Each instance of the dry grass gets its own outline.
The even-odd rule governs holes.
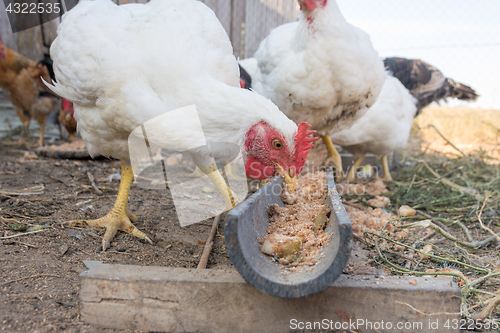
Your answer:
[[[414,123],[414,132],[409,145],[402,153],[402,160],[406,165],[391,174],[395,180],[387,184],[389,192],[382,194],[390,198],[391,206],[385,208],[395,215],[398,208],[406,204],[417,211],[417,215],[393,219],[386,228],[381,222],[378,232],[365,228],[364,235],[375,262],[395,274],[450,276],[462,287],[462,316],[467,318],[500,320],[500,251],[500,150],[498,145],[500,126],[500,111],[442,107],[426,108]],[[369,195],[358,195],[356,199],[359,204],[368,204]],[[397,237],[402,232],[406,233],[408,238]],[[442,135],[428,125],[434,125]]]
[[[475,109],[463,107],[454,108],[450,107],[445,107],[433,106],[424,109],[422,113],[415,120],[413,126],[413,135],[418,135],[426,152],[437,152],[446,154],[449,157],[459,156],[461,154],[441,137],[430,125],[434,125],[441,133],[459,149],[466,154],[473,154],[479,152],[485,153],[497,161],[490,161],[497,164],[500,159],[500,110],[493,110]]]

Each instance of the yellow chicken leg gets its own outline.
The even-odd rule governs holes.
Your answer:
[[[130,212],[128,206],[128,198],[131,184],[134,176],[132,167],[121,163],[121,180],[118,195],[113,208],[107,215],[99,219],[86,221],[84,220],[79,220],[70,222],[70,226],[86,227],[86,226],[106,228],[106,231],[102,241],[102,245],[103,251],[110,247],[110,243],[111,241],[118,231],[123,231],[146,241],[152,244],[152,242],[146,234],[137,229],[132,223],[137,221],[137,217]]]
[[[381,158],[383,170],[383,180],[386,181],[392,181],[392,177],[389,170],[389,167],[387,155],[386,155]]]
[[[336,171],[335,182],[339,182],[341,178],[342,170],[342,160],[340,155],[334,146],[328,134],[321,136],[325,144],[328,151],[328,154],[326,158],[321,165],[326,166],[330,163],[332,163],[335,168],[336,166]]]
[[[364,155],[355,160],[355,161],[353,165],[346,178],[346,181],[353,181],[355,178],[357,170],[363,161],[365,157],[365,155]]]
[[[226,205],[226,209],[230,210],[236,206],[241,200],[237,196],[230,188],[220,173],[215,163],[211,163],[213,164],[208,168],[204,167],[200,167],[201,171],[205,173],[215,185],[221,194],[224,199]]]

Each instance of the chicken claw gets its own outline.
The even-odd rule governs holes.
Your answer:
[[[146,241],[152,245],[152,240],[144,233],[135,227],[132,223],[137,221],[137,217],[131,213],[128,207],[128,198],[131,184],[134,176],[133,174],[132,167],[122,163],[122,175],[118,195],[113,208],[106,216],[95,220],[78,220],[69,222],[69,226],[82,227],[93,227],[106,228],[106,231],[102,241],[102,247],[103,251],[109,248],[111,241],[118,231],[123,231]]]
[[[323,136],[322,137],[328,151],[328,153],[327,158],[323,161],[322,166],[327,166],[330,162],[336,169],[335,182],[337,183],[340,181],[342,172],[342,160],[340,155],[334,146],[329,135],[327,134]]]
[[[387,155],[384,155],[381,160],[382,161],[383,173],[383,180],[386,181],[391,181],[393,180],[391,175],[390,172],[388,164]]]
[[[234,193],[226,182],[217,168],[216,164],[212,163],[211,167],[201,167],[199,166],[201,170],[207,175],[217,188],[221,194],[224,199],[226,205],[226,209],[230,210],[243,201]]]
[[[365,157],[365,155],[363,155],[356,159],[346,178],[346,181],[354,181],[354,180],[356,176],[357,170],[363,161]]]

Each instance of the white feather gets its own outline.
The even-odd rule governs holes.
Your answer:
[[[265,121],[278,130],[293,147],[297,126],[279,111],[271,101],[253,92],[239,88],[239,77],[238,66],[228,37],[214,13],[201,2],[192,0],[153,0],[146,4],[134,4],[118,6],[109,0],[81,1],[76,7],[63,16],[63,20],[58,29],[58,36],[50,48],[57,82],[53,84],[52,90],[75,104],[75,118],[78,123],[78,129],[92,154],[102,154],[129,162],[127,139],[130,133],[142,123],[175,109],[195,104],[207,142],[227,142],[237,144],[243,148],[246,133],[250,127],[261,121]],[[189,134],[183,138],[189,141]]]
[[[334,131],[329,134],[334,143],[341,146],[353,154],[357,158],[366,154],[371,153],[381,157],[387,155],[396,150],[405,146],[409,138],[412,123],[417,111],[416,100],[397,78],[387,74],[383,88],[376,102],[368,111],[365,115],[360,118],[349,128],[339,131]]]
[[[322,134],[328,133],[333,129],[341,129],[347,127],[364,114],[374,103],[382,88],[384,77],[383,65],[372,45],[369,36],[361,30],[349,24],[344,18],[334,0],[329,0],[325,8],[316,8],[307,18],[303,12],[299,21],[282,25],[275,29],[263,40],[254,56],[258,64],[252,79],[252,88],[259,93],[271,99],[288,116],[296,122],[306,121]],[[253,71],[252,67],[247,69],[245,61],[239,61],[246,71]],[[249,60],[250,66],[254,64],[255,60]]]

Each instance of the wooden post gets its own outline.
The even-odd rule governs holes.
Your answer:
[[[17,52],[18,49],[17,44],[17,37],[12,31],[8,17],[5,7],[4,1],[0,1],[0,37],[4,45],[13,50]]]
[[[246,283],[236,271],[206,270],[175,268],[101,264],[95,266],[80,275],[80,309],[82,321],[101,327],[145,331],[178,332],[286,332],[305,329],[305,326],[297,327],[301,323],[319,323],[330,327],[316,327],[316,331],[340,328],[344,331],[377,332],[460,332],[452,329],[454,320],[460,320],[461,290],[448,278],[420,277],[393,277],[377,278],[373,276],[357,276],[343,275],[324,291],[308,297],[289,299],[269,296]],[[449,328],[444,325],[448,320]]]
[[[245,48],[244,52],[245,58],[252,57],[261,42],[271,31],[273,29],[280,25],[297,20],[299,10],[297,1],[257,0],[247,0],[245,16]]]
[[[242,32],[245,31],[246,10],[247,4],[247,0],[231,0],[231,30],[229,36],[231,40],[233,47],[233,52],[236,57],[243,59],[245,55],[244,52],[244,48],[246,37]]]

